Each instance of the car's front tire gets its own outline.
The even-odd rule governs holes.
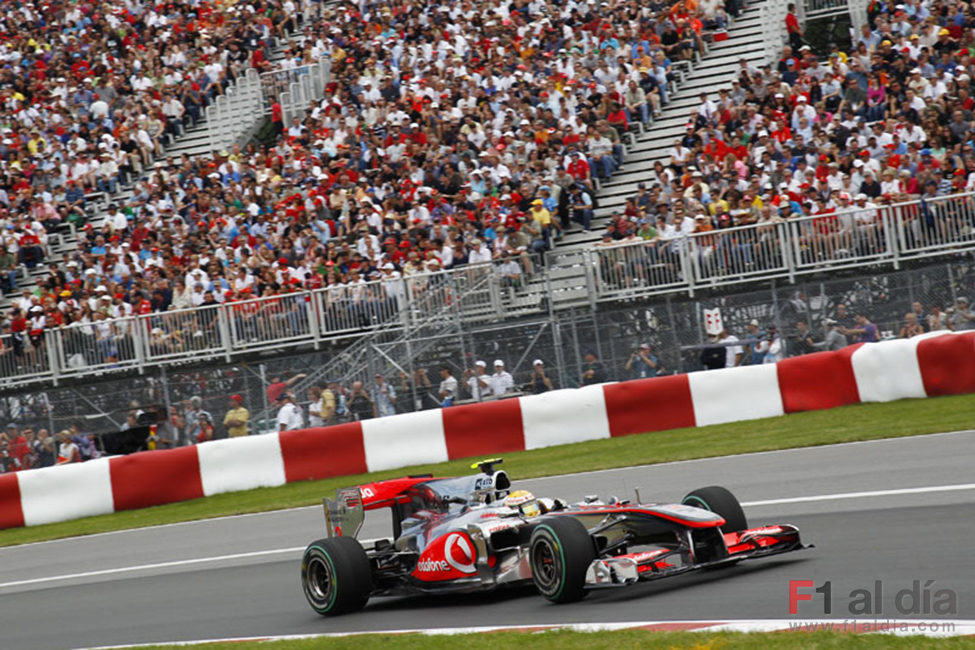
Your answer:
[[[324,616],[337,615],[356,611],[364,607],[372,590],[372,580],[370,563],[365,551],[356,539],[348,537],[337,537],[321,539],[311,543],[304,552],[301,565],[301,582],[307,601],[316,612]]]
[[[708,510],[723,517],[726,523],[721,527],[724,532],[736,532],[748,528],[747,519],[737,498],[726,488],[719,486],[709,486],[692,491],[683,498],[682,504]]]
[[[587,570],[596,556],[594,543],[585,526],[577,520],[566,516],[547,518],[535,526],[530,539],[529,556],[533,581],[540,594],[552,602],[563,603],[579,600],[586,595],[585,582]]]

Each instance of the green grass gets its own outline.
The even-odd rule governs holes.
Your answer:
[[[390,650],[422,648],[426,650],[521,650],[528,644],[534,650],[591,650],[595,648],[667,650],[681,648],[692,648],[696,650],[752,650],[757,647],[766,650],[827,650],[853,648],[860,650],[880,649],[911,650],[975,648],[975,640],[961,637],[938,639],[917,636],[899,637],[884,635],[857,635],[823,631],[794,633],[759,633],[655,632],[643,630],[629,630],[594,632],[579,632],[561,630],[532,633],[513,631],[445,636],[397,635],[372,634],[333,638],[317,638],[264,642],[207,643],[196,646],[208,650],[314,650],[324,648],[330,650],[356,650],[379,647]],[[152,646],[160,650],[182,648],[187,646]]]
[[[975,394],[892,402],[881,404],[863,404],[765,419],[607,439],[506,454],[504,467],[514,480],[574,472],[789,448],[914,435],[975,428]],[[330,496],[336,488],[413,473],[429,472],[438,475],[469,474],[470,459],[443,463],[231,493],[156,507],[39,526],[0,531],[0,546],[4,546],[153,525],[319,504],[323,496]]]

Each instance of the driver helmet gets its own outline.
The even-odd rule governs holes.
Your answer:
[[[526,490],[516,490],[509,495],[505,500],[505,505],[511,508],[517,508],[524,517],[535,517],[541,514],[541,509],[537,500],[533,494]]]

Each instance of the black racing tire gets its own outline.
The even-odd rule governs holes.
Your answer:
[[[360,543],[352,537],[336,537],[316,540],[307,547],[302,557],[301,570],[301,580],[304,593],[309,604],[319,615],[328,616],[344,614],[360,610],[366,605],[372,590],[372,579],[370,562]]]
[[[748,528],[747,519],[737,498],[726,488],[719,486],[710,486],[697,489],[691,492],[684,497],[682,504],[708,510],[723,517],[726,522],[721,528],[726,532],[736,532]]]
[[[588,568],[596,556],[595,545],[585,526],[577,520],[568,516],[547,518],[535,526],[531,535],[529,546],[529,556],[533,582],[541,595],[554,603],[565,603],[580,600],[586,595],[585,581]]]

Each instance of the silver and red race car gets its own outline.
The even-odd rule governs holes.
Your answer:
[[[749,528],[740,504],[728,490],[714,485],[690,492],[680,504],[648,504],[591,497],[573,505],[559,499],[538,499],[524,490],[512,491],[507,473],[494,467],[502,461],[494,459],[475,464],[478,474],[456,478],[435,478],[429,475],[388,480],[337,490],[335,499],[324,499],[327,537],[309,544],[301,561],[301,580],[306,598],[313,609],[321,615],[337,615],[362,609],[370,597],[484,591],[531,582],[544,597],[556,603],[576,601],[593,589],[622,586],[805,548],[795,525],[783,524]],[[356,539],[364,520],[364,511],[388,507],[392,515],[392,538],[376,540],[366,548]]]

